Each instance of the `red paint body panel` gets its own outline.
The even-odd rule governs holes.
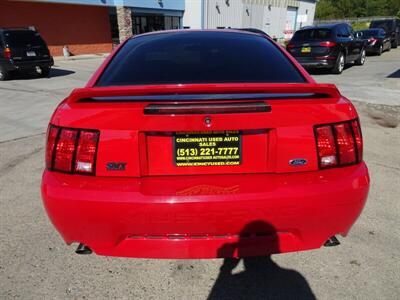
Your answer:
[[[158,258],[206,258],[254,256],[319,248],[330,237],[337,234],[346,235],[361,212],[367,198],[369,186],[368,170],[364,162],[349,166],[319,171],[314,126],[357,119],[358,115],[350,101],[342,96],[333,84],[316,84],[304,69],[281,47],[276,45],[297,68],[307,83],[292,83],[176,84],[114,87],[95,87],[95,83],[119,48],[113,52],[96,72],[84,88],[74,90],[58,107],[51,119],[51,124],[64,127],[99,130],[95,176],[72,175],[45,170],[42,181],[42,197],[50,219],[68,244],[75,242],[84,243],[100,255]],[[204,124],[206,115],[146,115],[143,108],[158,102],[140,101],[123,102],[117,101],[102,102],[81,100],[96,97],[191,94],[222,94],[226,93],[313,94],[310,98],[299,97],[258,99],[270,107],[270,112],[211,114],[211,125]],[[192,131],[228,131],[241,130],[242,162],[237,166],[177,167],[173,161],[173,133]],[[110,162],[124,162],[125,169],[111,172],[106,166]],[[307,163],[294,166],[288,163],[295,158]],[[218,100],[218,103],[249,101],[243,100]],[[164,103],[177,104],[181,102],[172,100]],[[211,101],[198,101],[198,103],[216,103]]]
[[[261,255],[318,248],[331,236],[338,234],[346,234],[362,210],[368,194],[369,182],[366,166],[362,163],[354,166],[329,170],[291,174],[262,174],[195,176],[169,176],[146,178],[108,178],[70,175],[45,171],[43,178],[42,193],[46,209],[53,223],[67,243],[80,242],[90,246],[97,254],[117,256],[165,258],[206,258],[251,255]],[[269,225],[267,235],[242,238],[238,237],[247,224],[261,221]]]

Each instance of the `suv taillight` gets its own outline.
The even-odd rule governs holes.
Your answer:
[[[95,130],[69,128],[65,128],[52,125],[49,125],[47,134],[46,157],[46,168],[49,170],[65,172],[70,173],[95,175],[95,166],[97,151],[99,136],[99,131]]]
[[[318,162],[320,168],[324,168],[349,165],[358,163],[362,161],[363,148],[361,131],[358,119],[350,121],[331,124],[319,125],[315,126],[314,130],[317,148]]]
[[[7,48],[4,48],[3,53],[5,58],[7,59],[11,59],[11,49],[9,47],[5,47]]]
[[[319,45],[323,47],[335,47],[337,44],[335,42],[327,41],[323,41],[325,42],[320,42],[320,43]]]

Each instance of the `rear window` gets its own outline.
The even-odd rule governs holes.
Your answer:
[[[386,31],[390,31],[394,30],[395,24],[396,23],[392,20],[384,20],[380,21],[372,21],[370,25],[370,28],[382,28],[386,30]]]
[[[187,32],[164,33],[139,36],[128,41],[119,51],[104,71],[97,83],[98,86],[140,85],[155,84],[200,83],[209,83],[266,82],[297,83],[306,81],[283,53],[273,44],[265,38],[257,35],[229,32]]]
[[[366,31],[361,31],[363,39],[364,38],[376,37],[380,34],[380,30],[364,30]]]
[[[16,31],[6,31],[4,35],[6,44],[19,47],[29,45],[27,44],[34,46],[41,46],[45,44],[45,43],[41,37],[37,32],[29,30],[23,31],[24,30],[20,30]]]
[[[325,40],[330,38],[332,34],[331,30],[329,29],[308,29],[310,30],[305,30],[297,31],[294,36],[293,35],[292,41],[314,40]]]

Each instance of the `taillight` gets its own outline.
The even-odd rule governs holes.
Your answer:
[[[375,38],[371,38],[369,39],[368,40],[369,44],[374,45],[377,41],[377,39]]]
[[[287,49],[291,49],[296,47],[296,45],[294,44],[288,44],[287,47]]]
[[[48,131],[46,153],[46,167],[50,170],[72,173],[87,174],[95,174],[95,163],[97,151],[97,146],[100,132],[93,130],[66,128],[50,125]]]
[[[315,134],[317,149],[319,167],[324,168],[349,165],[358,163],[362,161],[362,139],[361,132],[358,120],[354,120],[345,122],[315,126]]]
[[[333,133],[332,127],[328,125],[329,126],[325,126],[317,127],[315,132],[316,134],[317,147],[319,159],[319,164],[321,168],[323,168],[337,165],[337,152],[336,145]]]
[[[11,59],[11,49],[9,47],[5,47],[3,53],[5,58],[7,59]]]
[[[48,128],[47,135],[46,156],[45,161],[46,159],[46,167],[47,169],[51,169],[52,162],[53,158],[54,150],[56,139],[58,135],[59,129],[58,127],[50,126]]]
[[[323,47],[335,47],[336,45],[336,43],[335,42],[327,41],[323,41],[325,42],[320,42],[320,43],[319,45]]]

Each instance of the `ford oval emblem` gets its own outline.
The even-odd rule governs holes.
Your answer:
[[[295,158],[297,159],[293,159],[289,161],[289,165],[294,166],[302,166],[307,164],[307,160],[303,158]]]

